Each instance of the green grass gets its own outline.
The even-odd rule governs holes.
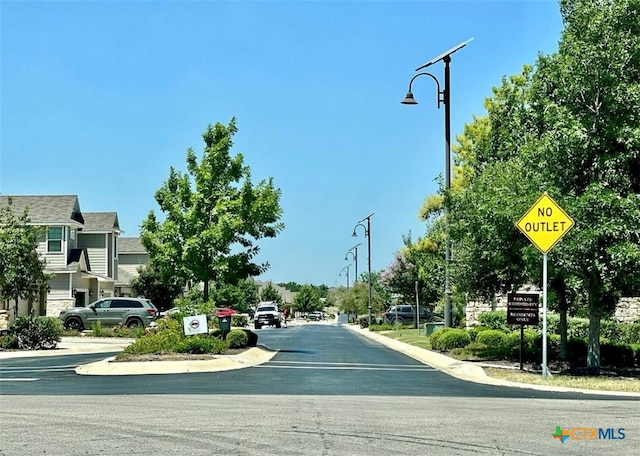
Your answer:
[[[496,368],[484,368],[487,375],[491,377],[522,383],[556,386],[606,391],[625,392],[640,392],[640,380],[632,378],[620,378],[581,376],[553,375],[543,380],[541,374]]]
[[[487,375],[491,377],[520,383],[524,383],[597,390],[619,392],[640,392],[640,379],[625,377],[614,378],[601,376],[582,376],[554,375],[543,380],[540,374],[510,369],[494,368],[484,368]],[[403,329],[380,331],[379,334],[425,349],[431,349],[429,338],[424,335],[424,330],[401,328]],[[451,353],[445,353],[457,359],[468,359],[468,354],[463,348]]]
[[[417,329],[413,329],[401,328],[403,329],[382,331],[381,330],[380,334],[390,338],[394,339],[422,348],[427,349],[431,349],[429,338],[424,336],[424,330]]]

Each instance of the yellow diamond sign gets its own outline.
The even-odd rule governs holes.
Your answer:
[[[529,210],[516,224],[517,228],[545,255],[573,226],[574,222],[554,200],[545,192],[534,204]]]

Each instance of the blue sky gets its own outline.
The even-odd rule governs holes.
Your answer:
[[[476,115],[484,115],[483,102],[503,77],[518,73],[524,64],[534,63],[538,53],[555,53],[562,28],[557,1],[198,1],[151,2],[147,1],[1,1],[0,6],[0,194],[77,194],[84,212],[116,211],[125,236],[138,236],[140,225],[151,209],[158,211],[153,195],[167,177],[170,165],[184,172],[186,148],[202,151],[201,135],[207,125],[238,118],[233,153],[242,152],[255,181],[272,176],[282,193],[284,231],[276,238],[261,241],[260,259],[272,265],[262,280],[344,286],[345,252],[360,241],[358,271],[366,270],[366,238],[350,236],[356,223],[372,211],[371,254],[373,271],[386,267],[402,244],[402,236],[411,231],[414,239],[426,229],[416,216],[424,197],[437,191],[436,179],[444,173],[444,108],[437,109],[435,84],[429,77],[418,78],[412,87],[419,106],[400,105],[416,67],[471,36],[474,41],[453,55],[451,66],[452,138]],[[444,67],[442,61],[428,69],[443,83]]]

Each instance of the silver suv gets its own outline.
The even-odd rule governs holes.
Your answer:
[[[84,307],[76,307],[67,309],[62,311],[59,316],[65,328],[70,329],[81,330],[91,328],[95,322],[99,322],[104,326],[125,326],[129,328],[149,326],[158,316],[158,311],[151,301],[143,298],[115,297],[110,297],[99,300]]]

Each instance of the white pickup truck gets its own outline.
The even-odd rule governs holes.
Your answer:
[[[260,302],[257,307],[254,316],[254,328],[259,329],[263,326],[267,325],[270,326],[275,326],[276,328],[280,328],[282,324],[282,315],[275,302]]]

